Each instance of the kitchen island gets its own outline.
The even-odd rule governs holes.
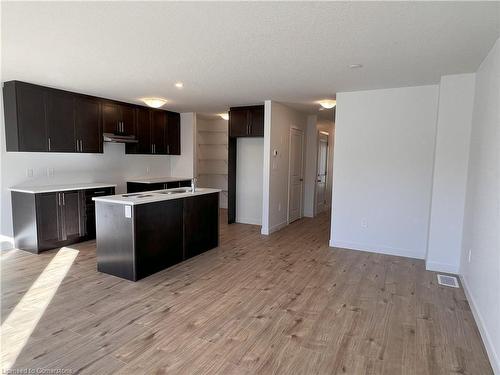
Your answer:
[[[219,189],[197,188],[192,193],[191,188],[177,188],[129,194],[124,194],[94,198],[96,209],[96,223],[97,267],[98,271],[114,275],[129,280],[136,281],[218,246],[219,240]]]

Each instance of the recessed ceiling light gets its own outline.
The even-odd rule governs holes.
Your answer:
[[[141,99],[144,103],[150,107],[155,108],[159,108],[163,106],[167,101],[166,99],[160,98],[145,98]]]
[[[176,82],[175,85],[175,87],[180,88],[178,89],[183,88],[183,83],[181,82]]]
[[[319,101],[319,103],[323,108],[330,109],[336,106],[336,100],[332,100],[328,99],[327,100],[323,100]]]
[[[354,69],[358,68],[362,68],[364,66],[361,64],[351,64],[350,63],[349,68]]]
[[[227,113],[220,113],[219,116],[223,119],[227,121],[229,118],[229,114]]]

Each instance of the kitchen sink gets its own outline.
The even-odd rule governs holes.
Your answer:
[[[191,191],[191,189],[180,189],[176,190],[168,190],[159,192],[159,194],[168,194],[166,195],[176,194],[187,193]]]
[[[139,193],[135,194],[135,193],[133,194],[123,194],[122,197],[131,197],[142,198],[151,197],[154,195],[148,194],[143,194]]]

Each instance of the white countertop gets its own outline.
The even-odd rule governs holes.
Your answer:
[[[150,183],[174,182],[178,181],[191,180],[191,178],[189,177],[153,177],[155,178],[149,177],[146,177],[142,178],[136,178],[131,180],[127,180],[127,182],[139,183],[152,184]]]
[[[20,185],[11,187],[8,190],[12,191],[35,194],[39,193],[56,192],[60,191],[81,190],[100,188],[111,187],[116,187],[116,184],[104,183],[99,183],[79,183],[69,184],[51,185],[29,186]]]
[[[174,189],[147,191],[138,193],[120,194],[116,195],[92,198],[94,201],[127,205],[137,205],[142,204],[182,198],[220,192],[220,189],[204,188],[196,188],[195,193],[191,192],[190,188],[174,188]],[[172,194],[162,194],[162,192],[167,192],[178,191],[180,190],[184,190],[187,192]]]

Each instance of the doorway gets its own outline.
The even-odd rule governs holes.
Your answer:
[[[329,137],[329,133],[324,131],[320,131],[318,135],[317,162],[316,196],[316,212],[319,213],[323,212],[328,206],[327,192],[328,174],[328,163],[329,145],[328,141]]]
[[[303,153],[304,133],[302,130],[295,128],[291,128],[290,131],[289,166],[289,177],[288,200],[288,223],[290,223],[301,218],[302,216],[303,179]]]

